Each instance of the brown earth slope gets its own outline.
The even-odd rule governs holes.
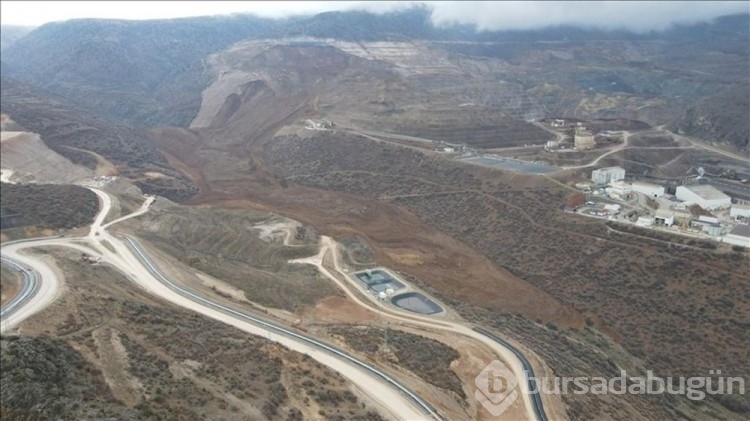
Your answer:
[[[750,310],[744,279],[750,278],[747,257],[724,249],[704,249],[695,245],[673,246],[662,240],[649,240],[635,233],[625,233],[597,222],[566,216],[560,211],[569,190],[554,180],[465,166],[428,154],[337,131],[315,132],[284,130],[285,135],[273,136],[274,131],[299,117],[316,116],[319,102],[309,94],[316,87],[302,84],[295,89],[275,90],[275,80],[263,81],[268,88],[249,90],[231,98],[233,112],[216,127],[158,131],[153,135],[174,166],[183,169],[202,189],[190,204],[211,203],[229,207],[256,207],[289,216],[336,238],[358,236],[371,244],[378,262],[406,273],[427,288],[475,309],[465,313],[478,321],[479,307],[504,318],[516,314],[535,325],[582,328],[586,322],[624,347],[623,355],[605,363],[648,367],[662,373],[695,375],[715,366],[719,357],[728,371],[744,376],[750,372],[745,345],[749,339],[735,327],[748,319]],[[570,373],[581,353],[609,351],[577,350],[578,333],[564,334],[570,338],[560,350],[569,349],[562,356],[548,353],[558,374]],[[543,349],[547,346],[530,337],[536,326],[508,332]],[[589,397],[587,413],[607,413],[609,405]],[[251,111],[260,103],[278,111],[272,116]],[[721,403],[741,411],[745,404]],[[424,257],[406,260],[403,255]],[[591,353],[585,360],[597,361]]]

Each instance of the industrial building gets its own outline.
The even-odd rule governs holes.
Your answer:
[[[579,149],[592,149],[596,147],[595,141],[594,134],[586,129],[581,123],[578,123],[574,131],[574,146]]]
[[[640,193],[652,198],[662,197],[665,193],[665,187],[654,184],[643,182],[639,182],[635,181],[631,183],[632,191]]]
[[[632,191],[631,184],[626,182],[622,180],[619,180],[610,182],[608,187],[604,191],[611,196],[615,196],[621,198],[628,198]]]
[[[609,167],[593,170],[591,178],[594,183],[598,185],[605,185],[613,181],[623,180],[625,177],[625,169],[618,166]]]
[[[637,227],[638,226],[645,227],[649,227],[655,223],[654,218],[643,216],[639,216],[636,222]]]
[[[674,225],[674,212],[664,209],[658,209],[655,214],[654,220],[654,224],[657,225],[671,226]]]
[[[744,218],[750,218],[750,204],[732,204],[730,211],[730,216],[737,219]]]
[[[720,224],[716,223],[698,220],[693,220],[691,223],[691,227],[695,228],[700,229],[705,233],[711,236],[716,237],[720,235],[722,231],[722,227]]]
[[[677,186],[675,197],[684,202],[694,203],[704,209],[709,210],[725,209],[731,207],[731,198],[712,186],[708,185],[694,185],[690,186]]]
[[[723,241],[727,243],[744,247],[750,248],[750,225],[736,225],[732,231],[723,237]]]

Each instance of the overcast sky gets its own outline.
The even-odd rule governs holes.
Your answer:
[[[626,28],[636,31],[661,30],[674,23],[689,23],[709,20],[716,17],[739,12],[750,12],[750,1],[719,2],[711,1],[656,1],[652,2],[618,1],[544,2],[522,1],[484,2],[427,2],[432,9],[432,19],[435,24],[442,25],[458,22],[476,24],[479,29],[530,29],[553,25],[566,24],[611,28]],[[262,1],[93,1],[35,1],[1,0],[0,5],[0,20],[5,24],[36,26],[48,22],[87,17],[131,19],[153,19],[240,13],[251,13],[266,17],[277,17],[318,13],[323,11],[361,9],[380,13],[408,7],[418,2],[345,1],[331,2],[305,1],[270,2]]]

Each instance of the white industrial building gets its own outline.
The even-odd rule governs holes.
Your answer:
[[[696,204],[702,208],[708,210],[725,209],[731,207],[731,198],[712,186],[708,185],[694,185],[690,186],[677,186],[675,197],[682,201]]]
[[[730,211],[730,216],[738,219],[741,218],[750,218],[750,204],[732,204]]]
[[[564,127],[565,125],[565,120],[563,119],[556,119],[551,122],[551,127]]]
[[[727,234],[723,237],[723,241],[727,243],[744,247],[750,248],[750,225],[737,225],[731,232]]]
[[[631,187],[633,192],[637,192],[645,195],[652,198],[662,197],[665,193],[665,187],[654,184],[636,181],[631,183]]]
[[[591,177],[592,181],[598,185],[605,185],[611,182],[625,179],[625,169],[618,166],[608,167],[594,170]]]
[[[642,216],[641,216],[637,218],[636,224],[637,226],[646,227],[652,226],[654,223],[654,218]]]
[[[674,214],[672,211],[664,209],[658,209],[655,214],[654,221],[655,225],[659,225],[670,226],[674,225]]]
[[[697,228],[701,230],[705,233],[711,236],[716,237],[720,235],[722,231],[722,227],[720,224],[716,223],[698,220],[694,220],[690,223],[693,228]]]
[[[631,184],[626,182],[622,180],[617,180],[619,181],[614,181],[610,182],[608,187],[604,190],[611,196],[621,197],[619,198],[625,198],[632,193]]]

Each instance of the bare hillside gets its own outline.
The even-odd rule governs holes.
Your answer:
[[[89,168],[74,164],[69,160],[50,149],[43,142],[38,134],[26,132],[2,132],[3,139],[0,145],[0,167],[13,172],[13,179],[17,180],[53,183],[72,183],[79,180],[92,177],[93,173]]]

